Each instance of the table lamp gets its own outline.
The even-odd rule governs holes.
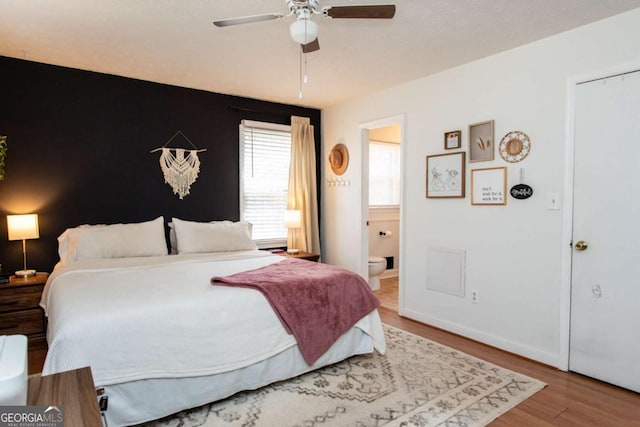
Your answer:
[[[15,272],[15,275],[19,277],[29,277],[35,275],[36,271],[31,269],[27,269],[26,262],[26,239],[35,239],[39,238],[38,218],[37,214],[24,214],[22,215],[7,215],[8,240],[22,240],[23,244],[23,251],[24,269]]]
[[[285,227],[289,229],[295,229],[301,227],[301,210],[286,210],[284,217]],[[295,254],[299,253],[299,250],[294,248],[288,248],[287,253],[291,254]]]

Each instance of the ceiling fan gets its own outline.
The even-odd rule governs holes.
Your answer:
[[[275,13],[219,20],[213,22],[216,27],[223,27],[272,20],[295,15],[296,19],[290,26],[290,33],[293,40],[301,45],[303,54],[316,51],[320,48],[317,36],[317,24],[311,20],[313,15],[321,15],[326,18],[339,19],[390,19],[394,17],[395,11],[395,5],[366,5],[344,6],[326,6],[318,9],[318,0],[286,0],[287,13]]]

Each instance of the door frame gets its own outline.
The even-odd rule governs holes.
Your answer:
[[[367,224],[368,218],[369,184],[369,130],[396,124],[400,124],[400,170],[404,171],[404,166],[406,163],[406,118],[405,113],[371,121],[363,122],[359,124],[361,139],[361,219],[360,269],[368,279],[369,232],[369,228]],[[405,265],[404,247],[405,235],[404,229],[406,210],[404,206],[405,200],[404,194],[406,190],[405,180],[406,176],[402,171],[400,186],[399,245],[399,252],[398,273],[399,292],[398,301],[400,310],[404,306],[403,302],[403,288],[402,284]]]
[[[564,201],[564,206],[562,218],[562,233],[560,305],[560,335],[558,369],[565,371],[569,371],[571,316],[571,296],[572,262],[573,217],[574,209],[573,202],[575,138],[575,95],[577,85],[583,83],[615,76],[640,70],[640,61],[615,66],[588,73],[578,75],[568,78],[566,87],[567,95],[565,130]]]

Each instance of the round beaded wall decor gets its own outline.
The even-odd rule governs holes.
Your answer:
[[[530,153],[531,145],[529,138],[525,133],[518,131],[513,131],[506,134],[501,140],[498,147],[501,157],[508,162],[515,163],[524,159]]]

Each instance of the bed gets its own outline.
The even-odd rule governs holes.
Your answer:
[[[195,252],[184,229],[177,226],[177,243],[176,254],[168,255],[164,235],[164,225],[160,218],[145,224],[145,234],[124,225],[117,230],[110,226],[80,227],[68,230],[59,238],[61,259],[47,281],[41,303],[48,318],[47,337],[49,348],[43,369],[43,376],[90,365],[96,386],[104,387],[109,398],[109,408],[105,414],[110,426],[131,425],[159,418],[186,409],[224,398],[242,390],[253,389],[340,361],[353,355],[385,350],[384,336],[378,312],[374,309],[358,320],[310,365],[305,360],[294,337],[288,333],[263,294],[253,289],[211,285],[211,277],[224,277],[278,264],[287,258],[257,250],[249,241],[239,244],[235,231],[222,239],[218,226],[213,235],[202,231],[206,228],[191,224],[187,227],[201,246]],[[140,237],[155,239],[154,245],[141,249]],[[216,245],[206,244],[200,240],[218,236]],[[232,226],[240,229],[250,237],[250,226]],[[162,234],[163,253],[158,233]]]

